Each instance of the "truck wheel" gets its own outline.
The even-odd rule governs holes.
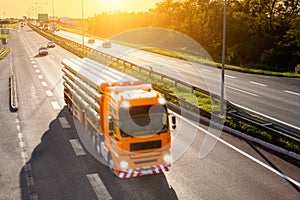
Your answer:
[[[111,154],[109,154],[108,161],[108,166],[110,171],[114,176],[114,164]]]

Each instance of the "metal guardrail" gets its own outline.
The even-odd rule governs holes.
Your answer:
[[[250,112],[236,106],[225,100],[225,104],[231,109],[225,114],[232,119],[244,122],[264,131],[270,134],[274,137],[278,137],[293,143],[300,147],[300,131],[295,129],[271,120],[259,115],[255,113]],[[174,85],[180,84],[189,88],[191,88],[191,93],[196,91],[208,95],[212,98],[220,101],[220,97],[216,94],[210,93],[207,91],[197,87],[176,79],[164,74],[157,72],[155,72],[150,69],[145,68],[134,63],[124,60],[94,49],[85,46],[84,49],[87,52],[95,53],[96,54],[109,59],[113,62],[117,62],[119,65],[123,65],[125,67],[131,68],[135,67],[139,69],[140,73],[142,71],[148,72],[150,77],[153,73],[154,74],[161,77],[161,80],[166,79],[174,81]],[[156,87],[154,88],[163,94],[168,98],[172,99],[176,99],[180,104],[182,106],[186,108],[190,111],[200,115],[209,119],[212,117],[211,114],[186,101],[175,96],[165,91]],[[75,46],[82,49],[82,45],[75,42],[56,35],[52,38],[56,38],[65,43],[64,45],[71,46]],[[223,119],[218,117],[219,116],[214,116],[214,120],[216,119],[223,123]],[[78,56],[84,57],[82,54]]]

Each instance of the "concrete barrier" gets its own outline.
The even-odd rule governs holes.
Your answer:
[[[16,85],[15,76],[13,75],[12,74],[9,78],[9,83],[10,99],[10,107],[11,111],[15,112],[18,111],[19,106],[18,102],[17,89]]]

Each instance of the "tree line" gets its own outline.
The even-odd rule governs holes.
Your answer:
[[[300,0],[227,0],[226,19],[227,17],[226,40],[226,63],[236,65],[254,68],[266,69],[274,71],[294,71],[296,66],[300,63]],[[210,55],[216,62],[220,62],[222,53],[223,19],[224,0],[187,0],[183,1],[173,0],[164,0],[156,4],[156,7],[145,12],[108,12],[97,14],[87,19],[85,23],[89,32],[102,37],[110,37],[124,31],[144,27],[159,27],[171,29],[187,35],[199,43]]]

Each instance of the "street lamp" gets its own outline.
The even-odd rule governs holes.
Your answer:
[[[225,49],[226,33],[226,0],[224,0],[224,8],[223,25],[223,36],[222,53],[222,70],[221,87],[221,96],[220,115],[223,116],[224,116],[224,87],[225,77],[224,73],[225,67]]]
[[[83,0],[81,0],[82,2],[82,46],[83,56],[84,54],[84,16],[83,9],[84,11],[83,6]]]

